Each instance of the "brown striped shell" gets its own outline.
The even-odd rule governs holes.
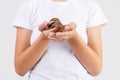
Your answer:
[[[64,29],[64,25],[62,25],[60,20],[57,18],[53,18],[49,21],[48,28],[49,29],[56,27],[58,28],[58,31],[62,32]]]

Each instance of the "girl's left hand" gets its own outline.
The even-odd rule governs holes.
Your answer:
[[[57,32],[53,34],[55,35],[50,38],[57,41],[65,41],[73,37],[76,31],[76,24],[75,23],[71,23],[67,25],[66,25],[64,30],[62,31],[64,32]]]

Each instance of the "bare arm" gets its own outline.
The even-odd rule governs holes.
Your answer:
[[[90,74],[94,76],[96,76],[101,72],[102,66],[102,47],[101,43],[102,45],[101,38],[101,27],[99,26],[95,26],[91,28],[88,28],[87,31],[88,40],[88,44],[87,44],[82,40],[81,36],[77,33],[75,29],[76,29],[76,25],[73,23],[72,23],[68,25],[68,28],[66,25],[64,32],[57,32],[56,35],[56,39],[54,40],[61,40],[59,41],[65,40],[69,41],[68,42],[71,46],[74,51],[76,56],[79,61],[84,67],[88,72]]]
[[[18,27],[17,30],[16,42],[15,53],[15,59],[14,61],[15,65],[15,69],[18,74],[22,76],[23,76],[37,63],[44,53],[48,47],[49,43],[50,43],[50,39],[46,37],[47,33],[51,32],[50,31],[54,31],[54,29],[48,30],[48,31],[44,31],[44,33],[39,35],[39,36],[31,46],[30,44],[30,40],[32,32],[33,31],[29,30]],[[43,24],[40,28],[44,28]]]
[[[69,44],[70,44],[74,51],[76,56],[81,63],[91,75],[96,76],[101,72],[102,64],[102,47],[101,43],[102,45],[101,38],[101,28],[100,26],[96,26],[96,27],[89,28],[87,29],[88,41],[88,45],[84,42],[78,34],[79,33],[75,33],[75,34],[72,38],[68,40]]]
[[[50,42],[51,41],[47,39],[41,34],[37,39],[31,46],[30,43],[30,39],[32,32],[29,30],[24,29],[20,28],[18,28],[17,31],[16,47],[15,52],[15,68],[17,73],[22,76],[32,68],[37,62],[41,57],[47,48]]]

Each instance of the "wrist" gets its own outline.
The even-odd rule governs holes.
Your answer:
[[[40,35],[42,39],[49,41],[50,41],[50,39],[42,33]]]
[[[74,32],[72,37],[68,39],[68,41],[72,41],[76,40],[79,36],[77,32],[76,31]]]

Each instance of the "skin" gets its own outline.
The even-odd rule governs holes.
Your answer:
[[[27,73],[31,68],[32,70],[32,68],[38,61],[42,56],[48,47],[49,44],[51,40],[49,39],[48,38],[48,34],[51,32],[57,31],[56,30],[55,28],[50,30],[44,31],[39,36],[31,46],[30,43],[30,39],[32,32],[33,31],[29,30],[18,27],[17,30],[16,40],[15,55],[15,59],[14,61],[15,65],[15,69],[17,73],[21,76],[25,75],[25,73]],[[40,25],[39,30],[41,30],[45,27],[47,27],[47,23],[45,21],[44,23]]]
[[[53,0],[51,1],[58,2],[63,2],[68,0]]]
[[[97,26],[90,28],[87,29],[88,40],[88,44],[87,44],[82,40],[80,36],[76,31],[76,27],[75,23],[71,23],[64,28],[66,29],[62,32],[59,32],[55,33],[55,32],[57,29],[56,28],[48,30],[42,31],[44,29],[47,27],[47,22],[45,22],[39,26],[39,30],[42,32],[32,45],[30,45],[30,39],[32,32],[33,31],[25,29],[18,27],[17,30],[16,42],[15,53],[15,69],[18,74],[22,76],[23,76],[39,61],[44,54],[44,53],[48,47],[51,41],[51,39],[53,40],[62,41],[66,40],[70,44],[73,49],[75,53],[76,57],[85,68],[91,75],[96,76],[100,73],[102,66],[102,55],[101,38],[101,27],[99,26]]]
[[[55,36],[53,39],[51,36],[51,39],[60,41],[64,41],[64,40],[68,41],[68,42],[72,48],[75,53],[76,57],[79,61],[84,67],[88,72],[90,74],[93,76],[97,76],[101,71],[102,67],[102,48],[101,33],[101,26],[94,26],[90,28],[87,28],[88,44],[85,43],[80,36],[76,31],[76,25],[75,23],[71,23],[67,26],[66,26],[64,31],[62,32],[58,32],[54,34]]]
[[[88,72],[90,74],[93,76],[97,76],[101,71],[102,67],[102,49],[101,32],[101,27],[100,25],[96,26],[92,26],[91,28],[87,28],[88,44],[87,44],[83,41],[81,37],[76,31],[76,27],[77,27],[75,23],[71,23],[66,26],[63,32],[59,32],[55,33],[56,29],[56,28],[48,30],[44,30],[47,26],[47,24],[49,23],[45,22],[44,23],[40,25],[38,29],[42,32],[32,45],[30,45],[30,39],[32,32],[31,30],[21,28],[21,26],[20,25],[17,29],[16,41],[15,54],[15,61],[14,59],[15,68],[16,72],[21,76],[24,76],[28,71],[32,69],[35,65],[41,58],[44,54],[44,53],[48,47],[49,43],[50,45],[51,40],[63,41],[67,40],[70,45],[75,53],[75,56]],[[59,2],[60,0],[54,0],[52,1],[57,1]],[[65,1],[66,0],[61,0],[63,1]]]

